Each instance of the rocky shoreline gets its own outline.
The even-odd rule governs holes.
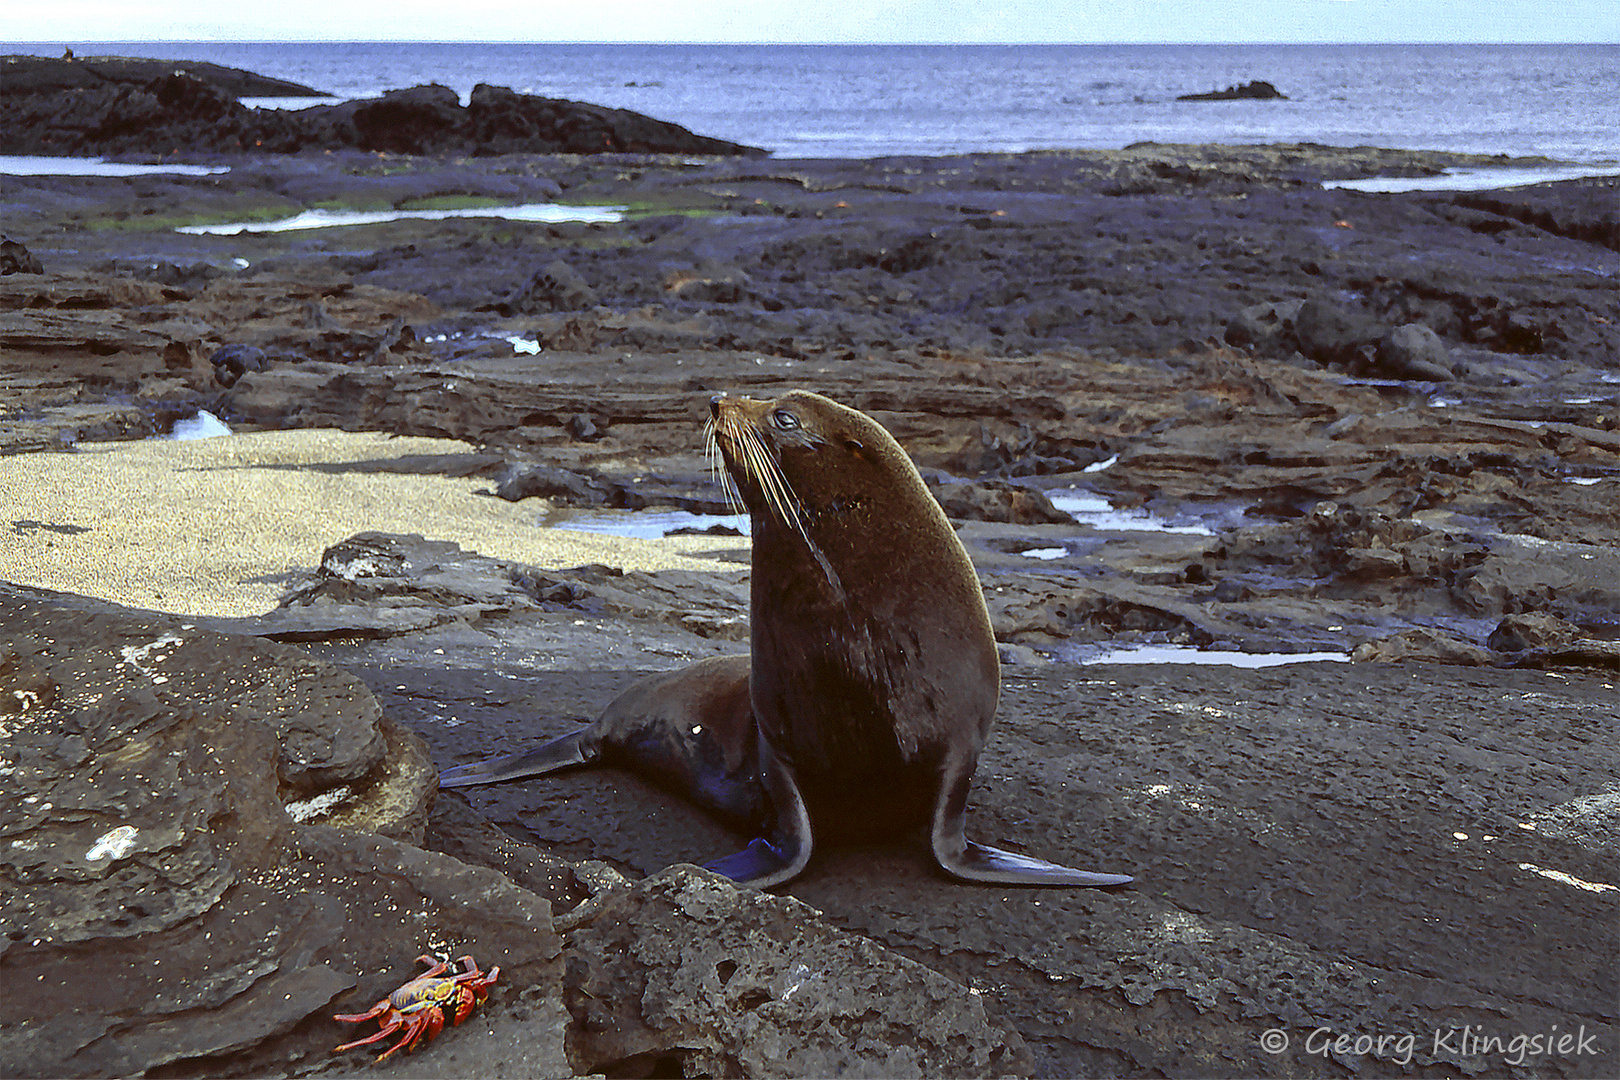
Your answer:
[[[99,55],[75,56],[70,48],[63,57],[55,58],[21,54],[0,55],[0,98],[13,99],[34,95],[98,89],[119,85],[142,87],[171,74],[182,73],[201,80],[229,97],[285,98],[330,97],[328,92],[294,82],[265,76],[255,72],[204,62]]]
[[[363,1009],[404,979],[422,949],[468,950],[503,973],[489,1005],[409,1060],[409,1075],[525,1070],[623,1075],[1323,1075],[1509,1074],[1508,1055],[1443,1035],[1468,1025],[1489,1035],[1582,1030],[1605,1057],[1550,1052],[1523,1065],[1527,1075],[1598,1076],[1615,1053],[1616,641],[1620,636],[1620,258],[1612,178],[1485,193],[1374,195],[1322,188],[1322,180],[1481,164],[1443,155],[1355,148],[1139,146],[1113,152],[796,162],[658,155],[437,157],[374,153],[197,157],[230,171],[201,177],[3,177],[0,204],[20,272],[0,276],[0,468],[26,478],[92,440],[143,438],[204,407],[239,431],[337,428],[463,440],[465,451],[333,464],[347,472],[485,477],[489,492],[553,514],[618,507],[719,511],[699,430],[708,395],[806,385],[879,416],[929,475],[980,568],[1006,664],[1002,715],[971,803],[974,835],[1074,864],[1119,866],[1139,884],[1113,892],[978,889],[941,881],[906,848],[831,852],[780,897],[743,894],[685,867],[733,848],[725,829],[635,777],[604,770],[432,799],[432,772],[588,719],[638,673],[746,648],[746,539],[704,537],[704,568],[647,571],[498,559],[430,537],[360,532],[289,569],[280,606],[248,617],[136,610],[40,589],[14,568],[0,604],[6,770],[21,796],[4,811],[6,923],[0,977],[55,989],[0,1021],[7,1075],[297,1075],[365,1069],[326,1015]],[[620,221],[402,220],[331,230],[196,235],[176,226],[273,220],[304,210],[530,203],[625,207]],[[1357,661],[1251,669],[1073,663],[1118,644],[1353,654]],[[21,499],[9,503],[8,568],[118,539]],[[1084,495],[1126,515],[1081,523],[1059,508]],[[141,838],[120,854],[85,858],[125,823]]]
[[[420,154],[650,153],[763,156],[763,150],[695,134],[681,126],[627,110],[517,93],[507,88],[478,84],[464,108],[456,91],[437,84],[390,90],[380,97],[293,109],[247,107],[238,97],[330,96],[317,90],[213,65],[102,57],[54,60],[24,56],[0,56],[0,99],[6,110],[0,125],[0,154],[148,156],[207,153],[321,153],[339,150]]]

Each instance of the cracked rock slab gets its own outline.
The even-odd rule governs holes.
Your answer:
[[[560,1002],[560,971],[547,902],[496,873],[377,834],[317,824],[361,817],[372,827],[421,834],[433,772],[418,737],[381,720],[375,697],[354,677],[270,642],[203,631],[176,618],[76,608],[38,593],[0,585],[0,761],[8,795],[0,806],[0,979],[8,1002],[0,1023],[0,1073],[11,1076],[135,1075],[161,1066],[172,1075],[216,1075],[226,1055],[241,1072],[320,1061],[349,1033],[330,1014],[363,1011],[416,973],[413,957],[428,951],[501,966],[504,988],[546,987],[541,996]],[[288,759],[301,783],[330,782],[373,810],[296,814],[311,788],[288,784]]]
[[[804,902],[745,889],[697,867],[678,864],[609,898],[591,922],[568,936],[565,952],[568,1003],[576,1019],[569,1038],[570,1057],[581,1071],[623,1071],[634,1062],[678,1063],[685,1076],[1000,1076],[1022,1066],[1023,1040],[989,1020],[974,991],[865,938],[836,929]]]

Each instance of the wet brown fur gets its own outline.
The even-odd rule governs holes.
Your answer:
[[[972,769],[993,721],[999,694],[999,668],[994,637],[976,573],[952,528],[902,447],[873,419],[818,395],[798,390],[771,401],[724,398],[717,402],[710,432],[753,519],[751,697],[761,733],[796,777],[819,838],[918,829],[930,820],[947,766]]]

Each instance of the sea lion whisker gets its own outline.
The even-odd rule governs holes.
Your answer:
[[[739,431],[738,446],[744,471],[760,491],[768,511],[781,516],[777,493],[771,485],[770,466],[765,452],[752,430]]]
[[[839,603],[847,607],[847,596],[838,575],[825,555],[811,536],[806,523],[802,500],[798,497],[774,455],[752,427],[744,427],[741,441],[750,475],[755,476],[766,499],[780,520],[800,538],[820,568]]]
[[[743,455],[745,469],[756,482],[770,510],[785,524],[795,532],[803,536],[803,527],[797,507],[797,501],[781,472],[779,466],[759,436],[749,427],[741,432],[740,446]]]
[[[838,575],[825,555],[809,533],[802,501],[792,487],[770,447],[752,424],[722,418],[716,425],[716,433],[725,435],[741,469],[753,482],[765,504],[764,509],[801,540],[819,567],[838,602],[847,606],[847,596]]]
[[[728,509],[735,514],[745,514],[747,510],[736,484],[725,464],[724,454],[718,439],[718,423],[712,418],[705,422],[704,431],[707,453],[712,478],[722,490]]]

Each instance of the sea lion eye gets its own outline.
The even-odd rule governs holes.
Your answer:
[[[785,430],[797,429],[800,425],[800,420],[791,412],[784,409],[777,409],[772,416],[773,423],[779,428]]]

